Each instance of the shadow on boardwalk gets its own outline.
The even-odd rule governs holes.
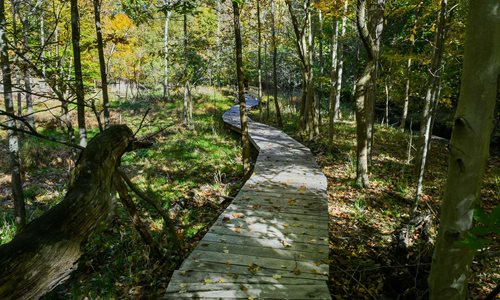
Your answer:
[[[262,124],[249,121],[249,133],[251,141],[259,152],[252,175],[240,191],[232,203],[220,216],[192,253],[174,273],[165,295],[166,299],[192,298],[255,299],[269,298],[276,299],[331,299],[327,285],[329,268],[328,261],[328,211],[326,195],[327,181],[308,149],[278,129]],[[239,131],[239,106],[234,106],[223,115],[224,122],[233,129]],[[247,96],[247,106],[252,107],[258,104],[256,100]]]

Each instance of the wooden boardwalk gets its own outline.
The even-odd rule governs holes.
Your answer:
[[[328,259],[328,211],[326,194],[327,180],[316,163],[309,149],[305,147],[278,129],[249,120],[249,132],[251,141],[259,152],[252,175],[242,188],[231,204],[222,214],[179,269],[175,271],[167,289],[166,299],[192,298],[215,299],[331,299],[327,284],[329,268]],[[234,106],[223,115],[224,122],[235,130],[240,130],[239,107]],[[256,101],[247,96],[247,105],[251,107],[257,105]]]

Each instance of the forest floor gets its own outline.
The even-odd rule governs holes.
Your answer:
[[[401,247],[397,236],[407,227],[414,204],[414,198],[417,178],[414,171],[414,148],[408,156],[410,138],[414,146],[416,137],[390,127],[376,126],[375,130],[372,163],[370,171],[371,187],[363,191],[355,186],[356,162],[355,148],[356,142],[356,129],[354,120],[345,120],[335,125],[335,135],[333,145],[328,145],[326,127],[321,136],[314,141],[305,143],[312,151],[328,179],[328,189],[330,224],[330,288],[333,299],[428,299],[427,282],[434,242],[437,232],[437,219],[446,180],[448,156],[447,141],[440,139],[433,139],[424,181],[424,194],[420,202],[418,216],[425,217],[423,222],[416,225],[406,247]],[[470,299],[483,299],[500,281],[500,258],[487,258],[474,260],[470,280]],[[500,204],[500,160],[499,153],[493,153],[488,162],[481,192],[481,205],[487,213]],[[300,140],[297,134],[299,121],[284,108],[284,131]],[[500,235],[489,235],[488,240],[490,250],[500,250]],[[258,119],[259,114],[255,113],[253,118]],[[273,120],[267,123],[273,125]]]
[[[157,261],[148,257],[149,251],[131,225],[128,217],[120,202],[116,204],[113,215],[90,237],[78,267],[67,282],[43,298],[52,299],[157,298],[165,290],[171,273],[196,244],[241,186],[240,148],[237,135],[224,128],[220,116],[233,103],[231,94],[217,95],[215,112],[211,90],[201,90],[195,98],[194,122],[196,131],[190,131],[178,124],[182,110],[178,103],[164,102],[154,97],[135,101],[114,102],[112,119],[128,124],[135,131],[147,109],[152,108],[138,136],[145,136],[163,130],[155,136],[155,147],[126,154],[122,160],[122,166],[135,184],[157,199],[161,199],[163,206],[177,223],[177,234],[185,240],[180,248],[172,249],[161,219],[154,210],[136,200],[141,208],[141,215],[155,238],[166,249],[167,261]],[[446,176],[447,156],[447,144],[437,140],[433,142],[424,184],[425,194],[419,207],[421,215],[430,217],[417,226],[408,247],[404,249],[398,246],[396,237],[409,221],[416,181],[413,169],[412,152],[408,163],[408,143],[411,136],[394,129],[381,126],[376,127],[371,174],[371,187],[363,192],[355,187],[355,123],[347,120],[337,124],[334,145],[327,145],[325,132],[319,139],[308,143],[329,181],[330,246],[330,287],[333,299],[425,299],[427,295],[427,280],[436,228],[436,221]],[[30,219],[35,218],[57,203],[64,195],[74,157],[67,147],[26,137],[23,144],[22,156],[25,169],[25,191]],[[16,231],[12,216],[5,140],[3,135],[0,146],[0,244],[9,241]],[[475,259],[470,280],[471,299],[483,298],[500,281],[500,258]],[[500,197],[500,158],[497,153],[489,159],[481,194],[483,207],[488,211],[498,204]],[[289,106],[284,109],[284,131],[300,140],[296,135],[298,122]],[[51,122],[42,120],[39,125],[41,132],[60,138]],[[499,250],[499,236],[490,236],[492,249]],[[89,135],[97,134],[94,123]],[[258,111],[253,118],[258,119]]]

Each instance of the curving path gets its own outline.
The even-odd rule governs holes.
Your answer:
[[[251,141],[259,152],[252,175],[242,188],[230,206],[224,211],[199,244],[173,275],[166,292],[166,299],[192,298],[233,299],[331,299],[327,284],[329,268],[328,259],[328,211],[326,194],[327,180],[312,156],[310,150],[281,131],[272,127],[249,120],[249,133]],[[239,106],[235,105],[223,115],[223,121],[234,130],[240,130]],[[251,108],[259,103],[247,95],[247,107]]]

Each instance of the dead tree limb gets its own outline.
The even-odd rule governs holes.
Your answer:
[[[132,224],[143,240],[150,248],[152,255],[158,259],[162,259],[163,255],[160,246],[156,243],[151,234],[137,212],[137,208],[131,197],[128,192],[127,186],[122,178],[119,173],[115,173],[113,180],[113,183],[119,196],[120,201],[123,205],[131,218]]]
[[[176,233],[176,231],[172,221],[168,215],[165,211],[161,206],[159,202],[154,199],[138,188],[122,170],[118,169],[117,172],[121,177],[127,184],[130,189],[140,198],[145,201],[155,209],[159,215],[163,218],[165,225],[170,233],[172,241],[173,246],[178,246],[180,241]]]

